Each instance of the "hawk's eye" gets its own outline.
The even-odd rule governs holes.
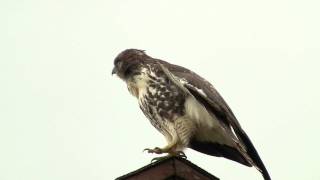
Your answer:
[[[125,78],[126,77],[132,74],[132,72],[133,72],[131,68],[127,68],[124,73]]]
[[[116,63],[115,61],[115,65],[118,67],[121,67],[123,62],[122,61],[118,61]]]

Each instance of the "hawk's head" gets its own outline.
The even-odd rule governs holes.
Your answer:
[[[133,49],[127,49],[122,52],[115,58],[114,63],[114,67],[112,71],[112,74],[117,74],[121,79],[126,80],[131,76],[134,74],[139,73],[139,68],[136,68],[147,59],[150,57],[148,56],[147,56],[143,50]]]

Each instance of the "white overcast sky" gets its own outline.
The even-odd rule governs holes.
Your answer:
[[[54,0],[0,0],[0,180],[102,180],[113,179],[149,163],[153,156],[142,152],[143,148],[166,145],[163,136],[154,129],[140,111],[136,99],[129,94],[124,83],[116,77],[110,76],[114,57],[121,51],[127,48],[143,48],[151,56],[190,68],[213,83],[232,108],[238,119],[253,141],[273,179],[280,180],[298,179],[319,180],[320,145],[319,141],[320,73],[320,6],[319,1],[296,0],[224,0],[182,1],[164,0],[160,1],[144,0]],[[244,179],[249,180],[263,179],[258,171],[224,159],[203,155],[191,150],[187,150],[188,159],[208,171],[224,180]]]

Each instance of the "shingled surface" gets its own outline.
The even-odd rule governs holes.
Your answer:
[[[219,180],[219,179],[191,162],[183,158],[179,157],[169,157],[171,158],[166,158],[147,165],[141,168],[120,177],[116,178],[116,180]]]

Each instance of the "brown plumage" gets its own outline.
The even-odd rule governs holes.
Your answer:
[[[210,83],[193,72],[185,68],[148,56],[144,51],[135,49],[128,49],[119,54],[114,61],[114,68],[111,74],[117,74],[120,78],[126,82],[129,92],[137,98],[141,109],[154,127],[164,135],[169,144],[163,148],[148,149],[149,152],[161,154],[162,153],[168,153],[174,155],[186,148],[190,148],[206,154],[229,159],[247,166],[254,166],[260,171],[266,180],[271,179],[255,148],[247,135],[241,127],[239,123],[229,107],[223,99]]]

